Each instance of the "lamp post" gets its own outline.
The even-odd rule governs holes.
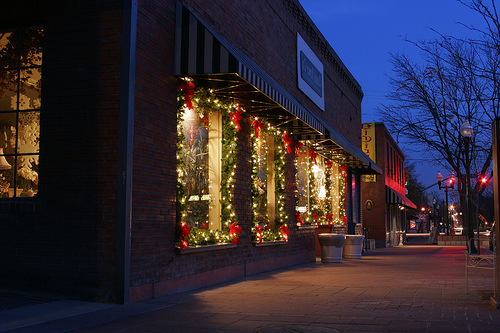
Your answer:
[[[438,229],[436,230],[439,231],[436,217],[436,201],[437,200],[433,199],[433,208],[432,212],[433,220],[433,226]]]
[[[463,138],[465,149],[466,161],[465,165],[466,177],[465,187],[466,205],[466,214],[467,240],[470,244],[470,249],[468,249],[469,253],[475,254],[478,252],[475,246],[474,241],[474,232],[472,224],[472,218],[471,209],[472,207],[470,195],[470,163],[469,148],[473,131],[471,126],[468,121],[464,121],[460,128],[460,133]]]
[[[446,178],[449,180],[448,185],[442,185],[443,180],[443,176],[439,171],[436,177],[436,179],[440,190],[441,189],[445,188],[446,200],[446,210],[445,219],[446,231],[446,235],[450,234],[449,218],[448,193],[448,189],[453,189],[454,187],[455,180],[455,176],[453,172],[451,173],[450,177]]]

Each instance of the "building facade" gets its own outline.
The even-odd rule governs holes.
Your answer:
[[[361,224],[360,176],[383,172],[361,149],[361,88],[296,0],[247,1],[169,0],[113,1],[21,1],[8,3],[2,11],[0,47],[0,125],[2,129],[0,159],[1,188],[0,209],[1,280],[8,286],[57,292],[75,298],[127,303],[200,287],[272,269],[315,260],[314,225],[344,224],[353,233]]]
[[[363,185],[362,189],[363,199],[363,227],[367,229],[367,239],[375,239],[375,247],[401,246],[405,238],[406,226],[406,208],[417,208],[405,195],[405,179],[404,156],[402,152],[383,123],[377,122],[375,123],[362,123],[362,129],[363,151],[375,161],[384,171],[382,175],[368,175],[363,177]]]

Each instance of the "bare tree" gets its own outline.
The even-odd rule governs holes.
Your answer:
[[[408,191],[407,196],[412,202],[418,205],[421,204],[422,193],[424,189],[424,185],[418,180],[418,176],[416,172],[416,163],[412,162],[405,162],[406,180],[406,186],[405,186]]]
[[[394,74],[390,79],[392,91],[388,96],[391,103],[378,108],[378,113],[392,132],[402,137],[411,149],[421,154],[422,158],[441,165],[446,169],[454,171],[459,181],[459,190],[464,204],[466,165],[472,174],[491,174],[492,153],[491,148],[491,125],[493,120],[500,115],[500,29],[498,12],[494,0],[487,4],[482,0],[458,1],[483,17],[486,24],[484,29],[463,24],[473,37],[462,38],[436,33],[436,39],[429,41],[408,41],[420,50],[422,58],[415,62],[403,53],[393,53],[390,58],[394,68]],[[473,136],[470,143],[470,149],[464,149],[465,145],[459,130],[464,121],[468,121],[473,129]],[[485,189],[477,181],[468,196],[476,197]]]

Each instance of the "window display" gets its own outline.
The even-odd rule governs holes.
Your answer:
[[[309,143],[301,143],[296,153],[296,182],[297,186],[296,211],[296,217],[298,224],[330,225],[333,223],[339,224],[344,223],[345,217],[345,179],[346,175],[345,168],[317,153],[313,149],[309,148]]]
[[[38,187],[39,142],[40,130],[42,43],[43,30],[39,28],[22,30],[13,30],[5,32],[0,32],[0,197],[4,198],[37,196]]]
[[[286,132],[284,133],[271,125],[269,122],[255,118],[252,123],[254,130],[252,134],[252,204],[253,220],[252,237],[254,241],[260,244],[264,241],[268,241],[287,240],[287,234],[283,231],[286,226],[287,217],[285,206],[286,191],[285,190],[285,174],[284,176],[287,148],[291,143],[287,138]]]
[[[196,89],[193,82],[189,81],[179,86],[179,99],[177,129],[178,134],[177,151],[177,201],[178,243],[181,250],[190,246],[224,243],[238,243],[241,230],[237,224],[237,218],[232,203],[234,195],[234,174],[236,166],[236,155],[237,151],[236,136],[239,125],[237,121],[238,107],[229,101],[220,99],[208,89]]]

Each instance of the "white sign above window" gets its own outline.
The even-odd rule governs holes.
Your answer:
[[[298,81],[298,88],[307,95],[320,109],[324,111],[324,76],[323,65],[299,34],[297,34],[297,59]]]

